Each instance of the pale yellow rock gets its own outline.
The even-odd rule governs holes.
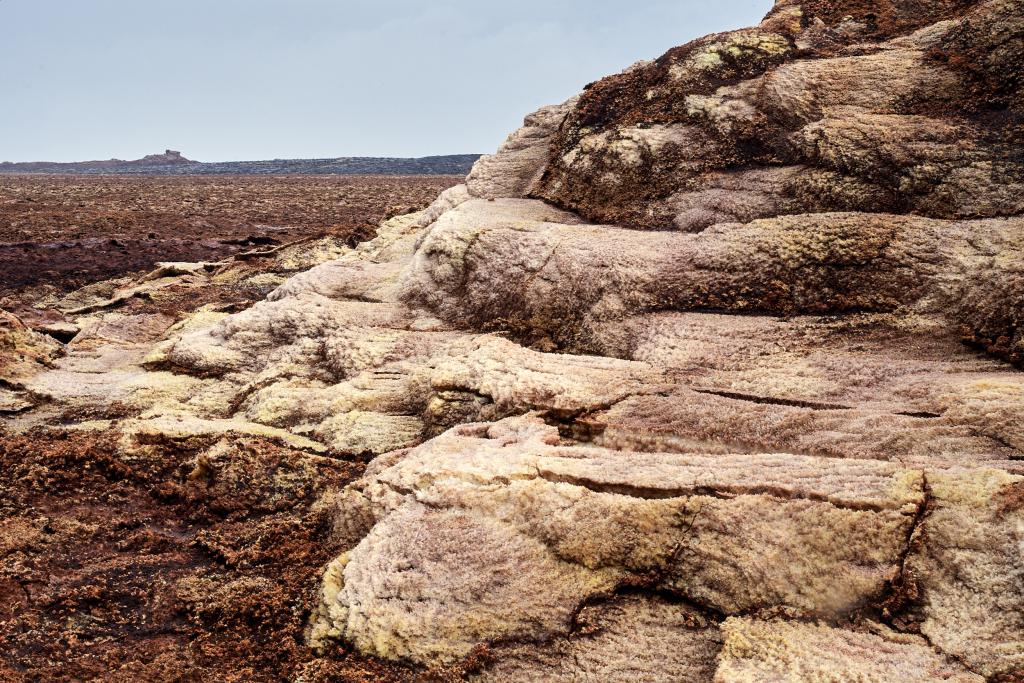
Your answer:
[[[723,643],[713,683],[760,683],[766,681],[829,683],[857,682],[870,683],[903,683],[909,681],[947,681],[951,683],[982,683],[985,679],[964,669],[952,660],[936,652],[924,639],[901,635],[883,629],[879,634],[847,631],[820,624],[773,620],[767,621],[733,617],[721,624]]]
[[[1024,669],[1024,478],[995,470],[932,472],[927,478],[932,499],[929,513],[922,525],[919,544],[906,562],[921,592],[919,612],[922,617],[921,632],[943,651],[961,659],[974,670],[988,677],[1009,676]]]
[[[322,624],[318,632],[340,631],[367,652],[427,661],[457,656],[434,641],[440,636],[425,626],[432,618],[449,645],[458,641],[461,654],[487,639],[504,639],[519,633],[520,611],[535,609],[533,596],[522,595],[505,622],[494,620],[490,587],[475,601],[460,600],[468,574],[481,573],[478,561],[501,567],[529,551],[531,585],[569,609],[631,575],[655,575],[663,588],[729,614],[772,605],[807,614],[840,614],[873,600],[896,575],[911,526],[924,500],[921,474],[877,461],[848,461],[786,455],[698,455],[633,453],[593,448],[558,446],[558,432],[534,417],[458,427],[373,469],[336,501],[340,536],[356,541],[345,568],[345,588],[323,614],[345,614],[345,624]],[[414,542],[417,548],[445,547],[444,554],[431,556],[431,575],[459,576],[458,582],[411,578],[403,566],[422,567],[407,545]],[[420,593],[403,588],[415,579],[416,591],[429,589],[430,600],[446,605],[444,625],[437,625],[439,608],[417,605]],[[489,530],[485,541],[466,530],[481,524],[504,539],[498,542]],[[352,609],[366,609],[382,601],[366,619],[354,619]],[[546,633],[565,633],[565,626],[547,622]],[[486,571],[471,580],[490,586]],[[381,594],[379,585],[395,586]]]
[[[541,542],[520,536],[501,522],[455,509],[437,511],[412,502],[387,517],[350,552],[346,562],[332,565],[323,595],[325,605],[310,630],[315,639],[339,633],[364,652],[387,658],[400,658],[423,662],[455,662],[467,655],[476,644],[499,638],[538,637],[566,630],[577,603],[587,595],[610,589],[614,583],[609,572],[589,572],[554,557]],[[424,529],[434,529],[437,533],[425,534]]]
[[[144,445],[152,439],[186,443],[192,440],[224,435],[228,434],[258,436],[278,441],[292,448],[318,453],[326,452],[326,447],[321,443],[296,435],[284,430],[257,424],[238,419],[202,419],[185,412],[164,411],[153,415],[144,415],[139,418],[125,421],[121,426],[124,437],[123,441],[126,448],[132,448],[134,444]]]
[[[13,391],[0,387],[0,414],[12,414],[21,412],[33,407],[35,404],[24,396],[21,392]]]
[[[24,381],[45,370],[62,352],[62,345],[51,337],[41,334],[30,329],[16,316],[0,309],[0,382],[16,387],[21,385]]]
[[[424,430],[424,424],[419,418],[411,416],[389,415],[375,412],[351,411],[332,416],[323,421],[316,430],[319,440],[326,444],[334,453],[360,455],[369,454],[376,455],[415,445],[420,439]]]
[[[699,47],[682,63],[673,64],[669,71],[670,78],[679,80],[710,75],[722,70],[725,65],[723,56],[734,60],[782,56],[791,50],[790,42],[782,35],[749,29],[731,33],[723,40],[713,41]]]
[[[997,280],[1009,276],[1024,264],[1024,238],[1019,218],[955,222],[904,216],[857,213],[830,213],[755,220],[746,224],[720,224],[695,235],[638,231],[583,224],[540,203],[523,200],[470,200],[449,211],[435,224],[407,268],[400,284],[404,301],[428,308],[452,324],[502,324],[533,335],[546,334],[565,348],[591,350],[603,324],[634,314],[665,309],[716,309],[732,311],[839,312],[850,310],[892,310],[905,305],[921,312],[944,311],[985,285],[975,279],[980,271]],[[1006,301],[979,315],[983,321],[1009,313]]]
[[[497,646],[491,650],[496,662],[469,680],[491,683],[518,683],[524,681],[549,681],[553,683],[570,683],[582,680],[592,680],[613,683],[676,683],[680,681],[691,683],[711,682],[721,639],[717,627],[693,609],[657,598],[626,596],[605,603],[584,607],[576,618],[578,633],[546,643]]]

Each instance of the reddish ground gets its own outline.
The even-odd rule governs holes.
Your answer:
[[[302,644],[323,566],[339,551],[329,543],[328,522],[313,504],[323,492],[340,487],[361,473],[364,463],[312,456],[256,438],[223,441],[224,457],[203,456],[214,442],[152,443],[142,456],[119,455],[116,434],[39,429],[27,434],[6,433],[0,424],[0,681],[18,683],[61,681],[218,681],[445,681],[460,678],[460,671],[416,671],[338,650],[320,658]],[[435,177],[133,178],[4,177],[0,177],[0,240],[0,301],[24,306],[47,292],[62,292],[95,280],[151,267],[156,260],[216,258],[243,247],[224,241],[252,236],[250,243],[272,238],[283,241],[329,231],[357,238],[367,236],[382,216],[422,206],[459,179]],[[182,295],[193,308],[207,299],[233,301],[244,294],[214,289],[199,296],[192,289]],[[62,415],[57,423],[118,416],[114,415]]]
[[[462,180],[451,176],[218,176],[214,177],[14,176],[0,176],[0,308],[14,308],[16,301],[74,289],[89,283],[151,268],[158,261],[215,260],[258,244],[272,244],[330,232],[365,237],[385,217],[425,206],[442,190]]]

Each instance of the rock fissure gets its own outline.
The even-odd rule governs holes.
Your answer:
[[[912,521],[907,530],[904,546],[898,562],[898,574],[887,586],[888,595],[880,602],[882,616],[891,625],[902,610],[917,597],[917,589],[912,572],[908,572],[907,563],[912,552],[921,547],[927,542],[922,533],[922,528],[933,504],[933,497],[928,483],[927,472],[922,472],[922,488],[924,499],[917,507]]]
[[[728,391],[704,388],[690,387],[694,392],[720,396],[726,398],[764,404],[781,405],[819,410],[852,410],[852,406],[784,398],[765,396],[758,396]]]
[[[587,478],[549,472],[541,470],[540,476],[545,480],[557,484],[568,484],[589,490],[595,493],[618,495],[648,500],[684,499],[705,497],[723,500],[732,500],[740,496],[766,496],[782,500],[807,500],[827,503],[841,509],[864,511],[879,511],[887,509],[873,504],[868,501],[859,502],[839,500],[824,494],[817,494],[809,492],[797,492],[780,487],[768,486],[745,486],[739,485],[731,487],[710,485],[698,485],[682,488],[645,488],[622,483],[610,483],[591,480]]]

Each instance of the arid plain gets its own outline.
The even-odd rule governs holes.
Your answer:
[[[62,433],[47,429],[12,436],[0,424],[0,678],[7,681],[75,681],[284,680],[302,668],[311,655],[301,644],[303,609],[312,610],[312,590],[329,555],[316,541],[322,521],[309,511],[319,494],[356,478],[366,463],[321,459],[311,466],[268,439],[247,439],[245,460],[238,463],[243,480],[210,489],[190,464],[204,445],[169,444],[153,457],[127,464],[119,461],[115,434]],[[231,176],[201,177],[0,175],[0,305],[28,324],[59,329],[65,318],[54,305],[72,291],[104,281],[132,280],[164,261],[224,261],[227,270],[244,270],[248,277],[200,287],[176,283],[153,298],[131,298],[118,308],[124,313],[161,311],[165,324],[203,306],[238,311],[263,298],[285,273],[271,256],[282,244],[316,241],[342,249],[372,236],[382,219],[426,207],[440,192],[463,179],[451,176]],[[343,654],[317,662],[312,680],[409,680],[409,670]],[[263,481],[284,476],[287,490],[263,490]],[[255,588],[242,611],[236,599]],[[12,358],[0,347],[0,366]]]

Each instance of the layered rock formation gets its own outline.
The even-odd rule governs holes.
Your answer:
[[[260,435],[313,457],[374,458],[360,480],[322,500],[337,558],[326,567],[305,639],[320,652],[340,648],[428,667],[473,662],[466,674],[479,680],[905,681],[1019,680],[1024,674],[1024,379],[1017,367],[1024,357],[1024,160],[1020,155],[1024,13],[1019,1],[786,2],[756,28],[708,37],[590,86],[580,97],[539,112],[428,210],[386,221],[376,238],[359,246],[303,245],[274,253],[278,274],[302,270],[244,312],[202,309],[179,321],[118,313],[118,301],[154,296],[173,283],[197,287],[251,275],[233,266],[168,268],[105,297],[81,295],[65,305],[92,325],[50,369],[23,383],[35,400],[91,410],[116,404],[125,452],[206,435]],[[20,428],[47,420],[46,405],[17,418]]]

